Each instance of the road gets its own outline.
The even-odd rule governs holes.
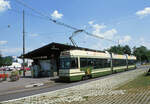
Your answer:
[[[114,74],[106,76],[93,79],[78,82],[70,83],[59,83],[54,86],[48,87],[48,86],[35,89],[27,91],[22,91],[14,93],[2,95],[0,95],[0,101],[5,101],[9,100],[14,99],[25,97],[33,95],[38,96],[42,94],[40,93],[49,93],[53,92],[55,93],[55,91],[62,96],[69,96],[67,95],[63,95],[63,93],[70,92],[68,93],[70,96],[70,93],[79,93],[83,96],[81,97],[90,96],[88,95],[92,93],[87,93],[85,92],[89,92],[84,90],[89,89],[84,86],[89,86],[91,89],[94,86],[99,86],[100,89],[107,91],[102,93],[110,92],[110,90],[107,90],[115,87],[115,86],[130,80],[132,80],[138,75],[144,72],[145,71],[147,70],[143,70],[148,68],[146,67],[141,67],[141,68],[134,70],[128,71],[121,73]],[[83,89],[81,91],[85,93],[83,93],[82,93],[76,89],[79,89],[77,88]],[[117,93],[125,93],[121,91],[122,92],[115,92]],[[75,96],[79,96],[78,95],[74,95],[74,97],[75,99]],[[121,76],[125,76],[127,78],[125,78]],[[99,85],[98,83],[103,83],[104,83]],[[106,81],[110,83],[105,83]],[[76,90],[77,92],[72,92]],[[53,97],[57,97],[58,95],[57,96],[53,96]],[[80,98],[80,100],[84,100],[82,99]],[[123,78],[122,79],[122,80],[119,79]],[[95,92],[93,93],[92,91],[93,95]],[[115,93],[113,92],[111,92],[111,93]],[[51,94],[54,95],[56,95],[55,94]],[[78,98],[77,102],[79,100]],[[128,77],[126,76],[129,75]],[[111,87],[110,85],[111,83]],[[94,94],[93,96],[95,96]],[[69,99],[71,99],[70,97]],[[115,80],[112,80],[113,79]],[[66,91],[67,90],[69,91]],[[62,95],[61,94],[62,92]]]

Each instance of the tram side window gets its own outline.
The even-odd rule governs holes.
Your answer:
[[[87,58],[80,58],[80,67],[87,67]]]
[[[71,58],[71,62],[70,60],[71,63],[70,68],[74,68],[72,69],[78,68],[78,59],[76,58]]]
[[[59,64],[60,68],[61,69],[73,69],[78,68],[78,59],[76,58],[61,58],[60,61],[60,66]]]
[[[113,65],[114,67],[117,66],[117,60],[115,59],[113,59]]]
[[[136,62],[136,60],[128,60],[128,65],[134,65]]]
[[[110,62],[106,59],[90,58],[80,58],[80,67],[93,67],[94,69],[103,68],[110,67]]]
[[[80,58],[80,67],[93,67],[94,63],[93,59],[91,58]]]
[[[103,67],[105,68],[110,67],[110,61],[107,59],[103,59]]]
[[[103,68],[105,68],[110,67],[110,61],[107,60],[109,59],[94,59],[94,69]]]
[[[93,66],[94,63],[92,58],[88,58],[87,61],[87,66]]]
[[[105,64],[106,60],[104,59],[99,59],[100,65],[99,69],[100,68],[105,68]]]
[[[126,63],[126,59],[120,59],[119,61],[119,65],[122,66],[126,66],[127,64]]]
[[[110,67],[111,60],[110,59],[106,59],[106,65],[105,63],[106,67]]]
[[[97,69],[102,67],[102,64],[100,59],[94,59],[94,69]]]
[[[126,64],[126,60],[124,59],[113,59],[113,65],[114,67],[121,66],[125,66]]]

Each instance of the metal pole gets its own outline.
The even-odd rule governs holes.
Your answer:
[[[114,73],[113,68],[113,56],[111,52],[110,54],[111,58],[110,63],[112,73]]]
[[[118,47],[120,44],[120,40],[118,40]]]
[[[25,61],[24,57],[25,51],[25,27],[24,14],[24,9],[23,12],[23,75],[25,78]]]

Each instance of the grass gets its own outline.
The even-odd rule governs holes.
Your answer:
[[[138,76],[137,78],[129,82],[124,85],[123,85],[116,89],[125,89],[138,88],[146,88],[150,87],[150,75],[143,74],[143,75]]]

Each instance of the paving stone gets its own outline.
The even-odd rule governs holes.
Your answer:
[[[18,99],[5,102],[2,102],[2,104],[45,104],[135,104],[137,103],[141,104],[142,103],[149,104],[144,102],[148,102],[150,98],[150,97],[148,97],[149,99],[146,99],[146,95],[148,96],[147,91],[145,88],[144,90],[138,89],[134,89],[135,92],[132,92],[132,93],[125,90],[115,90],[118,86],[122,85],[134,79],[138,76],[142,74],[148,70],[137,69],[137,70],[128,71],[123,73],[118,74],[102,79],[101,79],[83,84],[67,88],[54,91],[36,95],[28,97]]]

